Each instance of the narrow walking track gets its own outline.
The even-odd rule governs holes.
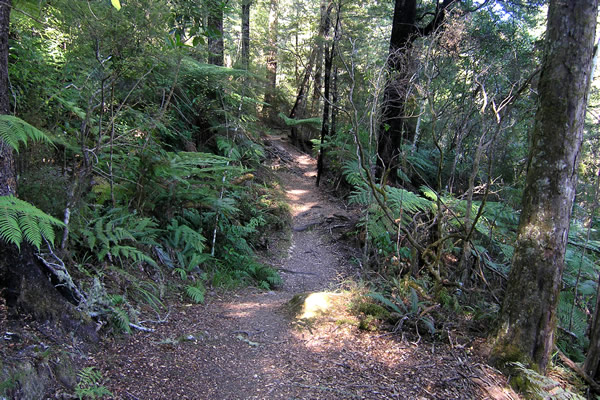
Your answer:
[[[140,333],[107,344],[92,362],[107,379],[106,387],[119,399],[471,399],[484,398],[505,399],[516,398],[503,388],[504,379],[474,356],[468,346],[455,343],[451,346],[407,342],[397,335],[361,331],[354,325],[332,318],[313,326],[292,319],[284,306],[298,293],[325,291],[334,292],[351,270],[351,252],[336,240],[336,229],[353,216],[339,202],[333,201],[314,187],[315,162],[312,158],[295,150],[280,138],[273,137],[270,141],[272,148],[283,157],[280,176],[285,185],[293,216],[293,233],[289,250],[278,259],[268,261],[280,270],[284,282],[280,290],[267,292],[247,289],[223,295],[212,294],[204,305],[182,304],[173,309],[166,324],[156,325],[156,333]]]

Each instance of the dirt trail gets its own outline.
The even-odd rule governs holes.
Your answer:
[[[287,162],[286,170],[280,172],[293,213],[293,235],[288,253],[270,262],[280,269],[284,283],[281,289],[269,292],[247,289],[221,296],[212,294],[204,305],[181,305],[171,311],[168,323],[157,325],[154,333],[138,333],[122,340],[108,343],[92,364],[99,368],[107,379],[106,387],[119,399],[468,399],[485,398],[506,399],[516,398],[503,388],[504,379],[479,360],[467,346],[456,343],[452,346],[408,342],[396,335],[360,331],[356,326],[333,320],[314,326],[304,326],[292,323],[283,306],[297,293],[335,290],[340,284],[339,275],[351,270],[349,250],[335,241],[336,225],[342,225],[351,214],[338,202],[332,201],[314,186],[315,163],[312,158],[295,150],[282,139],[272,138],[271,145]]]

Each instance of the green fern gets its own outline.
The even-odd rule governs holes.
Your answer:
[[[401,314],[405,314],[406,310],[401,309],[400,307],[405,308],[403,304],[402,303],[399,305],[393,302],[382,294],[377,292],[369,292],[368,296],[381,303],[388,307],[391,311]]]
[[[75,391],[75,395],[80,399],[98,399],[107,396],[114,396],[111,392],[103,386],[103,377],[100,371],[96,371],[94,367],[86,367],[77,373],[79,380],[76,386]]]
[[[167,228],[169,233],[168,242],[171,247],[183,251],[184,253],[190,250],[200,253],[204,252],[205,246],[206,238],[200,233],[187,225],[183,224],[180,225],[177,219],[173,219]]]
[[[131,333],[130,322],[130,318],[128,312],[123,309],[119,307],[111,307],[111,311],[113,323],[122,331],[127,333]]]
[[[2,196],[0,199],[0,238],[6,242],[15,244],[18,248],[24,240],[36,247],[39,251],[44,238],[53,244],[55,238],[54,227],[64,227],[63,223],[55,218],[45,213],[29,203],[12,196]]]
[[[520,375],[523,379],[518,381],[527,380],[518,388],[525,392],[531,398],[563,400],[585,400],[585,398],[577,394],[562,388],[560,383],[548,377],[541,375],[522,364],[517,362],[513,362],[508,364],[518,371],[516,375]]]
[[[203,285],[199,282],[195,284],[197,285],[190,285],[186,286],[186,293],[194,302],[198,303],[202,303],[204,300],[204,298],[206,290]]]
[[[11,115],[0,115],[0,139],[16,151],[18,151],[20,143],[27,144],[29,140],[51,143],[52,141],[45,133],[19,118]]]
[[[157,263],[143,248],[147,246],[153,246],[157,245],[158,230],[156,222],[148,218],[140,218],[136,215],[124,214],[125,210],[113,209],[109,214],[98,218],[90,222],[89,228],[83,228],[80,233],[85,239],[90,250],[97,251],[98,261],[108,257],[110,261],[114,258],[122,261],[129,260],[136,264],[144,262],[156,267]]]

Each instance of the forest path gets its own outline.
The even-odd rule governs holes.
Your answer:
[[[278,173],[285,187],[293,216],[293,232],[288,252],[267,261],[280,270],[284,283],[279,290],[266,292],[253,289],[245,289],[223,294],[212,293],[203,305],[181,304],[173,307],[167,323],[156,325],[153,333],[140,332],[120,340],[108,342],[92,363],[101,370],[107,380],[106,387],[119,399],[441,399],[514,398],[503,387],[503,378],[475,356],[467,346],[456,343],[452,346],[428,343],[411,343],[392,334],[360,331],[351,321],[352,315],[327,317],[314,324],[292,319],[285,306],[297,293],[330,290],[325,298],[338,305],[341,315],[347,308],[343,292],[339,291],[341,280],[351,269],[349,262],[352,252],[336,238],[336,227],[351,217],[348,210],[316,188],[314,178],[316,167],[314,159],[296,150],[282,138],[270,137],[270,149],[279,156]]]

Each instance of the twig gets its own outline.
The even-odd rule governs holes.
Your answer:
[[[85,296],[75,284],[66,267],[63,260],[58,257],[52,250],[50,243],[44,238],[43,238],[48,248],[48,254],[36,254],[36,256],[54,276],[60,280],[69,290],[73,292],[81,304],[87,304],[87,300]],[[48,261],[43,257],[44,255],[52,257],[55,261],[55,262]]]
[[[139,325],[133,323],[129,323],[129,326],[132,328],[145,332],[155,332],[155,329],[151,328],[149,328]]]
[[[126,392],[127,395],[131,398],[135,400],[140,400],[140,399],[129,392]]]

